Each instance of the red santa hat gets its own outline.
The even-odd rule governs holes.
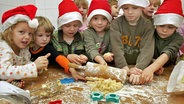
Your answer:
[[[98,15],[99,14],[105,16],[108,20],[110,23],[112,19],[111,12],[111,8],[107,0],[92,0],[90,5],[89,8],[87,16],[87,22],[89,23],[91,19],[94,15]]]
[[[160,25],[171,24],[177,27],[180,27],[183,21],[183,17],[182,6],[181,0],[164,0],[160,7],[159,7],[157,11],[154,15],[154,25]]]
[[[71,0],[64,0],[59,4],[58,9],[59,9],[58,24],[58,28],[59,28],[63,25],[74,21],[77,20],[79,20],[81,24],[80,25],[81,27],[83,22],[82,20],[82,16],[78,8],[75,3]]]
[[[120,9],[123,5],[128,4],[134,5],[137,6],[144,7],[144,8],[150,5],[150,4],[149,0],[118,0],[118,6]]]
[[[34,19],[37,9],[34,5],[23,5],[25,6],[20,6],[7,11],[2,15],[2,24],[1,29],[0,31],[3,32],[11,26],[15,24],[19,21],[27,21],[30,27],[33,28],[37,28],[38,24],[39,24],[37,19]]]

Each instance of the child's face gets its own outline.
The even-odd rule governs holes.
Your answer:
[[[12,37],[15,48],[18,50],[26,48],[30,43],[32,39],[32,37],[34,33],[34,29],[29,27],[28,23],[26,22],[19,22],[15,25],[16,26],[12,28]]]
[[[81,5],[79,5],[78,8],[80,12],[81,12],[83,17],[86,17],[88,10],[88,8]]]
[[[46,46],[50,41],[50,39],[51,33],[46,32],[44,28],[44,26],[39,26],[35,34],[35,38],[34,36],[35,40],[34,39],[35,46],[42,47]]]
[[[150,0],[150,5],[143,10],[144,14],[150,17],[152,17],[155,11],[157,11],[158,7],[159,7],[159,3],[156,2],[159,0],[155,1],[157,0],[152,0],[151,2]]]
[[[102,15],[96,15],[94,16],[93,16],[90,22],[91,27],[93,27],[97,33],[104,32],[105,28],[107,27],[109,22],[108,21],[106,17]]]
[[[129,23],[130,24],[134,24],[135,26],[138,20],[142,14],[142,10],[143,8],[138,6],[127,4],[126,4],[122,6],[122,9],[124,12],[125,17]]]
[[[117,17],[119,13],[118,6],[119,5],[112,5],[111,8],[111,13],[112,11],[111,15],[114,17]]]
[[[166,38],[170,36],[176,31],[177,27],[174,27],[176,26],[169,24],[165,24],[167,25],[160,25],[156,26],[156,30],[158,34],[161,38]]]
[[[72,37],[73,38],[75,34],[76,34],[80,27],[79,28],[80,23],[81,22],[77,20],[72,22],[71,22],[67,24],[65,24],[62,26],[63,34],[68,37]]]

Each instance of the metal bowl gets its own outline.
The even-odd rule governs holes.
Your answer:
[[[4,104],[31,104],[31,101],[26,97],[22,95],[14,93],[0,93],[0,100],[0,104],[3,104],[1,102],[7,102]]]

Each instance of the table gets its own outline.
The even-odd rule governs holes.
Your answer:
[[[120,96],[120,103],[125,104],[182,104],[184,101],[184,94],[170,94],[166,93],[166,89],[169,77],[172,70],[174,66],[169,66],[168,68],[167,66],[163,74],[159,76],[155,76],[153,82],[149,84],[145,85],[132,85],[128,83],[125,83],[122,89],[116,92],[114,92]],[[39,96],[35,97],[36,95],[37,94],[34,95],[35,92],[31,92],[31,98],[33,98],[32,103],[35,104],[48,104],[48,102],[55,100],[62,99],[63,104],[90,104],[90,96],[91,92],[89,87],[87,86],[85,82],[79,81],[75,82],[68,85],[64,85],[60,90],[61,91],[47,98],[39,98]],[[38,76],[38,78],[30,79],[25,79],[26,85],[24,89],[32,91],[36,89],[41,88],[42,84],[53,82],[57,81],[56,80],[68,77],[71,77],[71,75],[65,74],[62,69],[58,66],[49,66],[47,71]]]

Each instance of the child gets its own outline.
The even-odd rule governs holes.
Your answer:
[[[109,52],[110,50],[110,36],[109,38],[110,33],[109,29],[109,25],[112,19],[110,5],[109,5],[107,0],[92,0],[91,5],[90,5],[88,14],[87,21],[89,25],[89,28],[84,31],[84,40],[86,44],[85,45],[86,51],[92,61],[96,62],[100,64],[107,65],[106,61],[107,62],[112,62],[113,60],[113,54]]]
[[[49,58],[49,54],[39,57],[33,62],[29,61],[31,56],[29,50],[29,45],[32,40],[32,36],[34,33],[35,28],[37,28],[38,24],[38,20],[34,19],[36,12],[37,8],[33,5],[23,5],[7,11],[3,14],[2,19],[1,35],[0,46],[0,79],[5,80],[9,79],[8,82],[12,82],[13,80],[11,79],[20,79],[32,77],[37,77],[38,75],[38,71],[47,68],[48,64],[47,56]],[[23,84],[20,80],[20,86],[18,85],[19,87],[23,87]]]
[[[113,19],[116,19],[114,18],[118,17],[119,13],[118,4],[117,5],[118,1],[116,0],[108,0],[109,3],[111,7],[111,14]]]
[[[54,64],[56,62],[62,67],[64,68],[65,72],[69,74],[70,72],[69,65],[68,67],[69,62],[67,58],[65,56],[59,55],[59,54],[56,49],[55,49],[51,43],[49,43],[51,38],[52,38],[51,36],[54,30],[54,28],[51,22],[46,17],[38,16],[36,17],[37,21],[38,19],[39,25],[35,33],[34,40],[34,46],[30,48],[32,62],[33,61],[38,58],[36,57],[42,56],[48,53],[51,53],[51,56],[47,59],[49,60],[49,64]],[[71,73],[73,77],[77,80],[81,78],[74,71]]]
[[[149,0],[150,4],[149,6],[145,7],[145,9],[143,9],[143,16],[149,19],[153,22],[153,15],[157,10],[161,3],[161,1],[159,0]]]
[[[177,30],[184,39],[184,20],[182,24]],[[184,53],[184,42],[180,48],[180,50],[179,55],[183,55]]]
[[[81,35],[78,31],[78,30],[82,25],[82,16],[80,13],[80,12],[75,4],[72,0],[63,0],[59,5],[59,10],[58,27],[58,33],[54,34],[54,37],[50,40],[52,41],[54,46],[60,54],[61,54],[67,57],[67,58],[70,62],[75,63],[79,65],[85,64],[86,63],[88,59],[86,55],[85,56],[84,42]],[[68,8],[69,7],[71,8]]]
[[[143,17],[142,16],[142,10],[149,5],[149,1],[145,0],[119,0],[118,2],[119,8],[122,8],[124,15],[121,16],[112,21],[110,28],[110,36],[112,48],[112,53],[114,53],[115,65],[119,68],[125,69],[130,72],[127,74],[132,74],[132,76],[134,76],[134,74],[138,74],[140,75],[143,69],[147,67],[151,61],[154,51],[154,37],[153,39],[154,28],[151,22],[147,19]],[[128,65],[135,65],[133,68],[129,69]],[[129,81],[132,83],[132,80]],[[134,77],[130,78],[134,79]]]
[[[154,19],[154,25],[156,26],[155,37],[155,50],[154,57],[152,58],[156,59],[153,63],[143,70],[141,77],[141,81],[140,79],[141,84],[145,83],[150,82],[153,80],[153,75],[154,73],[159,74],[163,73],[164,68],[161,68],[165,65],[169,65],[174,64],[180,47],[183,42],[183,38],[176,31],[176,29],[180,26],[181,26],[183,19],[183,15],[181,5],[181,0],[165,0],[156,13],[155,12]],[[174,4],[176,5],[173,5]],[[168,8],[169,7],[171,8]]]
[[[88,6],[88,1],[86,0],[74,0],[75,3],[79,9],[80,13],[81,11],[83,23],[82,27],[79,28],[79,32],[83,32],[87,27],[87,21],[86,23],[87,18]]]

